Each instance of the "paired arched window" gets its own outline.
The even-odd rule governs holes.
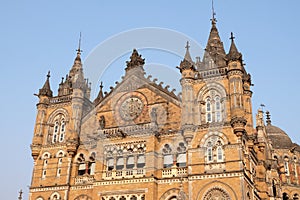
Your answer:
[[[221,98],[219,96],[215,96],[214,98],[207,97],[206,100],[206,122],[221,122],[222,120],[222,109]]]
[[[95,171],[95,157],[93,152],[87,161],[83,153],[80,153],[77,158],[78,168],[78,174],[79,176],[84,175],[94,175]]]
[[[186,148],[184,143],[182,142],[180,142],[176,150],[176,152],[173,152],[169,144],[165,144],[163,150],[162,149],[163,157],[163,167],[166,168],[171,168],[175,163],[177,167],[186,167]]]
[[[210,163],[211,162],[223,162],[224,160],[224,156],[223,143],[221,139],[221,138],[215,136],[210,138],[209,138],[205,145],[206,151],[206,162]]]
[[[52,143],[54,143],[63,142],[65,138],[66,127],[66,123],[65,119],[63,115],[58,115],[54,120],[54,124],[52,138]]]

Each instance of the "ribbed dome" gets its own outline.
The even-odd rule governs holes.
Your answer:
[[[267,134],[269,138],[272,142],[274,148],[279,149],[289,149],[294,146],[289,136],[281,129],[277,127],[270,124],[267,124],[266,129]]]

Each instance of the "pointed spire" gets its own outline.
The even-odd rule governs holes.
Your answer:
[[[95,104],[97,104],[104,98],[103,91],[103,83],[101,80],[100,89],[100,90],[95,100],[94,101]]]
[[[214,9],[214,1],[212,0],[212,17],[211,22],[212,20],[212,25],[215,25],[217,21],[215,15],[216,17],[216,13]]]
[[[132,55],[130,57],[130,61],[126,61],[127,67],[125,68],[126,72],[134,68],[141,67],[145,64],[145,59],[143,59],[136,49],[133,49]]]
[[[228,54],[226,56],[227,59],[230,60],[234,61],[238,60],[242,61],[242,54],[238,51],[234,41],[235,38],[232,32],[231,33],[231,38],[230,36],[231,44],[230,49]]]
[[[217,30],[216,24],[217,20],[215,16],[216,16],[215,9],[214,11],[213,0],[212,3],[212,17],[211,19],[212,25],[207,43],[205,50],[205,53],[203,58],[203,62],[207,65],[212,59],[217,67],[222,67],[226,65],[225,58],[226,55],[223,44],[219,35],[218,28]],[[211,67],[213,66],[208,66]]]
[[[192,59],[190,55],[189,49],[190,47],[189,42],[188,40],[185,47],[186,49],[186,51],[184,59],[190,62],[192,62]]]
[[[269,116],[271,116],[269,111],[266,111],[266,119],[267,125],[271,125],[271,117]]]
[[[81,31],[80,33],[79,40],[78,49],[75,51],[77,51],[77,55],[75,59],[75,61],[80,61],[81,63],[81,51],[82,53],[81,46]]]
[[[50,86],[50,80],[49,82],[50,75],[50,71],[48,71],[47,78],[43,86],[39,91],[39,95],[38,93],[39,97],[41,95],[45,96],[52,97],[53,94],[51,89]]]
[[[189,47],[189,43],[188,40],[185,47],[186,49],[186,51],[183,61],[182,60],[179,67],[176,67],[180,69],[180,73],[181,72],[184,70],[190,69],[195,71],[194,65],[194,61],[193,63],[189,50],[190,46]]]

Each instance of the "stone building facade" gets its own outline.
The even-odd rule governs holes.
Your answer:
[[[256,124],[253,121],[251,79],[244,66],[241,53],[237,49],[232,34],[229,52],[225,51],[216,26],[214,17],[203,59],[193,60],[189,52],[189,45],[186,46],[186,53],[178,68],[182,76],[180,82],[182,91],[178,96],[166,86],[159,84],[150,76],[146,77],[143,66],[145,62],[137,50],[133,50],[130,60],[126,62],[125,74],[121,82],[108,92],[103,92],[102,83],[96,100],[90,100],[90,85],[84,77],[80,47],[70,72],[60,83],[57,95],[53,95],[49,81],[50,73],[38,94],[37,114],[31,147],[34,164],[29,200],[146,200],[173,200],[177,199],[202,200],[281,199],[299,199],[300,191],[300,146],[292,142],[288,135],[279,128],[271,124],[270,113],[259,110],[255,115]]]

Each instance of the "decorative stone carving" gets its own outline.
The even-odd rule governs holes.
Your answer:
[[[121,118],[126,121],[137,119],[136,118],[139,116],[143,109],[143,103],[141,99],[137,97],[130,97],[123,101],[122,103],[119,110]]]
[[[227,192],[226,193],[223,189],[219,188],[213,188],[209,190],[205,195],[203,199],[204,200],[231,200],[231,199]]]

